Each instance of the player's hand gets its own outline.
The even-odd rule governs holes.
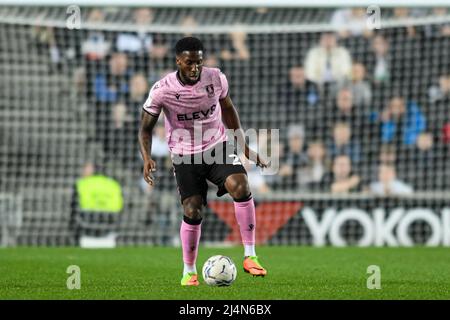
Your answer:
[[[256,165],[259,167],[263,168],[267,168],[269,165],[268,161],[261,156],[260,155],[249,148],[246,148],[245,153],[246,157],[251,161],[256,162]]]
[[[153,186],[154,182],[154,178],[152,174],[152,172],[155,172],[156,170],[156,162],[152,159],[150,158],[146,161],[144,161],[143,173],[144,179],[150,186]]]
[[[262,168],[266,168],[268,167],[270,163],[265,159],[263,159],[258,153],[257,156],[257,160],[256,164],[257,166]]]

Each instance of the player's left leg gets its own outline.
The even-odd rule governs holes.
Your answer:
[[[244,271],[256,276],[264,276],[268,273],[261,265],[256,254],[255,245],[256,220],[255,205],[250,190],[246,174],[242,173],[236,173],[228,176],[225,181],[224,186],[234,201],[235,214],[240,230],[241,236],[245,251],[244,256]]]

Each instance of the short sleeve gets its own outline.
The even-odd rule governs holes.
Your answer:
[[[149,93],[148,97],[143,106],[144,111],[145,111],[150,114],[157,117],[160,115],[162,107],[162,90],[159,82],[158,82],[154,84]]]
[[[221,84],[221,91],[219,99],[223,99],[227,97],[229,89],[228,81],[224,73],[220,72],[219,71],[219,76]]]

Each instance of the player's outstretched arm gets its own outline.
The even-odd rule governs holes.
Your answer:
[[[258,167],[264,168],[268,166],[267,162],[257,153],[250,149],[245,139],[244,134],[237,111],[232,102],[231,98],[228,96],[223,99],[219,100],[221,106],[222,114],[222,120],[227,128],[235,130],[236,134],[237,141],[240,146],[244,146],[244,153],[247,158],[248,159],[255,162]]]
[[[139,133],[139,137],[140,151],[144,162],[143,171],[144,178],[147,183],[152,186],[154,183],[154,179],[150,172],[156,171],[156,163],[151,157],[150,150],[151,152],[153,130],[157,122],[158,118],[150,114],[145,111],[142,111],[140,128]]]

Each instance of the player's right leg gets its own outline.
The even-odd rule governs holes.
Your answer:
[[[196,267],[196,262],[201,231],[202,213],[202,205],[206,205],[207,183],[203,171],[203,165],[199,164],[195,164],[192,157],[189,162],[177,160],[173,163],[174,173],[181,202],[183,206],[184,212],[183,220],[181,224],[180,235],[182,247],[184,267],[183,272],[183,276],[181,282],[182,285],[199,285]]]
[[[196,268],[196,258],[197,260],[199,242],[201,234],[201,224],[202,218],[201,214],[202,204],[202,196],[198,195],[193,195],[183,200],[184,215],[180,230],[180,235],[182,246],[184,267],[183,274],[181,281],[181,285],[186,286],[195,286],[199,285],[198,276]]]

